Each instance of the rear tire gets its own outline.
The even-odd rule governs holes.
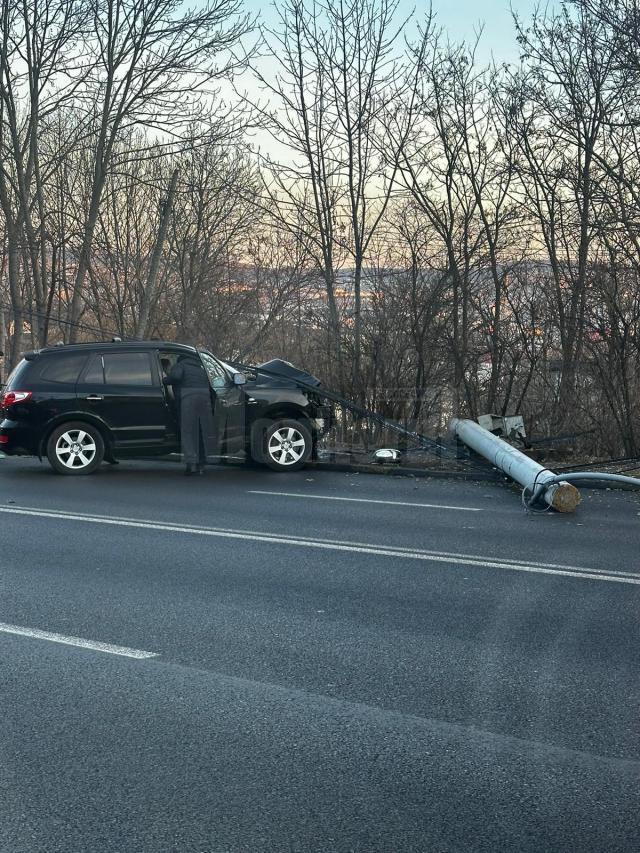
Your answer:
[[[293,419],[284,419],[275,421],[267,427],[264,433],[263,450],[263,460],[266,465],[275,471],[288,472],[298,470],[303,467],[311,456],[313,444],[313,438],[310,429],[301,421]]]
[[[100,432],[95,426],[82,422],[70,422],[61,425],[53,431],[47,443],[47,457],[50,464],[56,473],[75,476],[93,473],[100,465],[104,458],[105,448],[104,441]]]

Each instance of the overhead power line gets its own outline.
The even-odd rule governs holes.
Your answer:
[[[29,308],[22,309],[22,312],[27,318],[32,317],[37,317],[47,319],[55,324],[82,329],[103,334],[118,335],[118,332],[110,329],[106,329],[93,326],[77,321],[66,320]],[[16,307],[4,302],[0,302],[0,307],[10,311],[14,311]]]

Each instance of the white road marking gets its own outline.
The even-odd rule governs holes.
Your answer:
[[[112,654],[137,659],[147,659],[157,657],[156,653],[105,643],[93,641],[81,638],[67,636],[56,633],[7,624],[0,622],[0,632],[6,633],[63,644]]]
[[[369,554],[375,556],[386,556],[438,563],[454,564],[578,578],[636,585],[640,585],[640,572],[621,572],[613,570],[519,561],[469,554],[431,551],[393,546],[386,547],[373,544],[315,538],[313,539],[291,535],[279,535],[256,531],[191,526],[176,523],[171,524],[142,519],[136,520],[110,516],[87,515],[68,512],[16,507],[0,507],[0,513],[92,523],[161,531],[295,546],[337,551]]]
[[[336,501],[353,502],[371,504],[379,504],[391,506],[398,506],[428,508],[450,510],[455,510],[473,512],[483,512],[482,508],[424,503],[419,503],[399,501],[391,501],[371,499],[319,495],[299,493],[292,493],[276,491],[248,490],[249,494],[303,498]]]

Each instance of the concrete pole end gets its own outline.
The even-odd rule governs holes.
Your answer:
[[[558,512],[567,513],[573,512],[581,502],[581,495],[577,488],[568,482],[564,481],[548,487],[545,496],[546,501]]]

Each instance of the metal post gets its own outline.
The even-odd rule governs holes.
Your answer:
[[[454,418],[450,425],[451,430],[459,439],[529,491],[532,497],[535,493],[550,506],[561,512],[572,512],[581,501],[580,493],[574,486],[565,481],[558,482],[558,478],[554,473],[533,460],[509,444],[471,420]]]

